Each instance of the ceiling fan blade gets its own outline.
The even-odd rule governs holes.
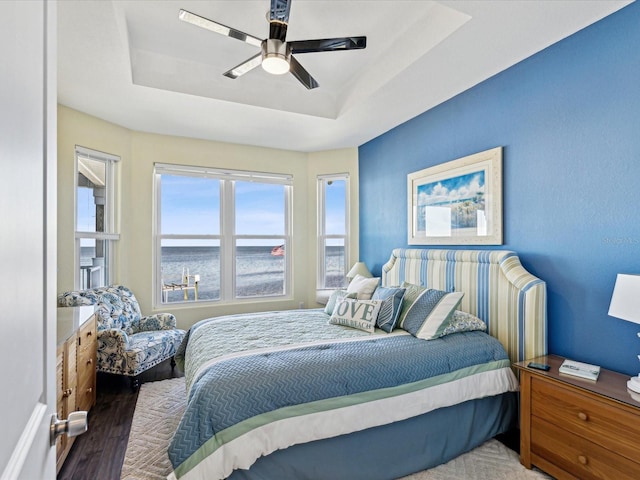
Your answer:
[[[181,9],[179,12],[179,19],[186,22],[205,29],[236,39],[261,48],[262,40],[253,36],[203,17],[193,13]]]
[[[229,77],[227,78],[235,79],[245,74],[260,65],[262,61],[262,55],[263,54],[259,53],[226,72],[222,75]]]
[[[269,39],[277,39],[283,42],[285,41],[286,36],[290,10],[290,0],[271,0],[271,7],[269,16],[270,26]]]
[[[311,76],[293,56],[290,56],[290,72],[308,89],[313,89],[318,87],[319,85],[315,79]]]
[[[331,51],[347,50],[362,49],[366,48],[366,36],[361,36],[357,37],[350,37],[312,40],[294,41],[287,43],[292,53],[305,53]]]

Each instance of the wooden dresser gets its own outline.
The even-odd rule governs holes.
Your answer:
[[[56,367],[56,382],[57,414],[59,419],[66,419],[69,413],[75,411],[89,411],[95,403],[96,397],[96,370],[97,346],[96,323],[93,305],[84,307],[65,307],[57,309],[57,344]],[[57,438],[56,453],[57,472],[59,471],[75,439],[62,435]]]
[[[597,382],[559,374],[558,369],[565,358],[550,355],[514,364],[520,373],[520,427],[521,431],[520,450],[520,460],[525,467],[530,468],[534,465],[559,480],[568,479],[590,480],[595,479],[640,480],[640,397],[632,398],[626,387],[628,376],[602,369]],[[547,372],[526,367],[529,361],[548,364],[552,368]]]

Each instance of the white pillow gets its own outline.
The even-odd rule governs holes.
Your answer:
[[[347,293],[357,293],[357,300],[369,300],[372,296],[379,283],[380,279],[379,277],[368,278],[358,274],[352,279],[347,288]]]
[[[374,300],[362,300],[362,301],[346,298],[338,302],[328,322],[332,324],[342,325],[362,330],[373,333],[375,329],[377,319],[382,301]]]

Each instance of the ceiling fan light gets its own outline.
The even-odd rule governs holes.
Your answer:
[[[267,39],[262,42],[262,66],[265,71],[271,74],[280,75],[284,74],[290,71],[289,52],[286,44],[278,39]]]
[[[286,73],[290,71],[290,66],[288,61],[283,56],[276,54],[268,54],[263,57],[262,62],[262,68],[267,72],[271,74],[277,75],[281,75]]]

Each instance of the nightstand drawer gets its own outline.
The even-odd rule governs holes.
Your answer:
[[[601,397],[592,396],[555,382],[551,382],[536,378],[532,378],[532,405],[531,412],[533,416],[546,420],[560,428],[574,433],[585,439],[633,460],[639,459],[638,449],[640,445],[640,413],[636,414],[629,411],[612,402],[608,402]]]
[[[636,480],[640,478],[640,464],[604,448],[537,417],[531,417],[531,454],[546,459],[558,467],[582,480],[600,480],[604,479],[621,480]]]

